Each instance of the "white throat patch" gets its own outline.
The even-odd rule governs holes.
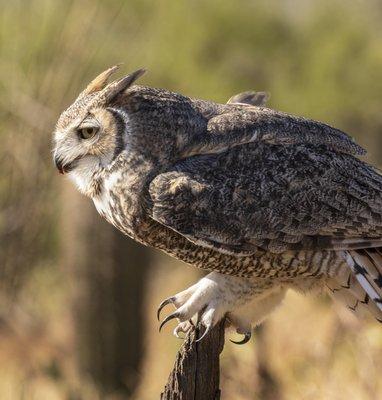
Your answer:
[[[74,170],[68,173],[68,177],[73,181],[78,188],[80,192],[86,195],[90,195],[94,184],[95,175],[99,172],[101,167],[98,159],[94,157],[85,157],[79,160],[77,165]]]

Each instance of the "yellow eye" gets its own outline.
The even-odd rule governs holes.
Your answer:
[[[80,128],[78,131],[78,133],[81,139],[89,139],[91,138],[97,133],[98,129],[97,127],[83,127],[85,128]]]

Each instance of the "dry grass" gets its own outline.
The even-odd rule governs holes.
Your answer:
[[[382,398],[382,381],[378,378],[382,365],[382,333],[378,324],[373,321],[359,321],[345,309],[322,297],[307,297],[290,292],[284,303],[267,321],[260,339],[255,335],[253,341],[242,347],[227,342],[222,357],[222,379],[223,399],[247,400],[259,398],[258,351],[267,351],[267,366],[284,399],[307,399],[311,400],[334,399],[376,400]],[[35,293],[35,310],[12,312],[12,317],[3,322],[0,334],[0,398],[6,400],[26,399],[31,400],[65,400],[72,392],[84,400],[98,399],[99,395],[89,383],[79,382],[71,366],[71,327],[64,301],[65,297],[60,295],[59,279],[48,282],[39,278],[31,281],[28,294]],[[150,296],[147,301],[144,362],[139,376],[140,384],[133,399],[140,400],[150,400],[158,397],[170,371],[180,342],[171,335],[171,326],[167,327],[159,334],[155,313],[156,307],[162,298],[182,289],[197,279],[198,272],[174,261],[165,256],[158,256],[157,267],[150,281]],[[41,306],[40,301],[44,302],[45,294],[43,288],[55,283],[58,293],[48,306]],[[38,309],[38,323],[33,318]]]

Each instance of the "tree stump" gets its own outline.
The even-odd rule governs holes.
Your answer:
[[[163,393],[161,395],[161,400],[220,400],[220,394],[219,384],[220,376],[220,367],[219,358],[224,346],[224,319],[212,329],[200,342],[194,341],[203,334],[204,328],[199,324],[195,329],[188,333],[177,355],[173,369],[169,377]]]

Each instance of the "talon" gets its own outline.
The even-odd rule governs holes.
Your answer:
[[[240,341],[235,341],[230,339],[231,342],[235,344],[242,345],[248,343],[251,338],[252,334],[251,332],[247,332],[245,333],[244,334],[244,338]]]
[[[211,329],[211,325],[210,325],[208,326],[207,326],[205,331],[200,338],[196,339],[195,342],[199,342],[200,341],[208,334]]]
[[[177,338],[182,340],[185,339],[180,336],[179,335],[178,330],[177,332],[176,327],[173,332],[173,335]]]
[[[166,317],[162,322],[159,327],[159,332],[160,332],[164,325],[171,320],[179,317],[179,316],[178,312],[175,312],[171,314]]]
[[[175,300],[175,297],[170,297],[161,302],[161,303],[158,308],[157,312],[157,316],[158,322],[160,319],[160,314],[162,310],[165,306],[169,304],[173,304]]]
[[[201,320],[201,318],[207,307],[207,305],[204,305],[200,310],[200,311],[196,313],[195,327],[198,326],[198,325]],[[190,320],[191,322],[193,321],[191,320]]]
[[[184,337],[179,336],[179,331],[185,332],[179,328],[179,324],[174,330],[173,333],[175,337],[179,339],[184,340]]]
[[[189,321],[185,321],[178,324],[174,330],[173,333],[177,338],[185,340],[185,336],[183,337],[178,334],[182,331],[185,335],[186,334],[191,330],[193,329],[194,325],[188,320]]]

